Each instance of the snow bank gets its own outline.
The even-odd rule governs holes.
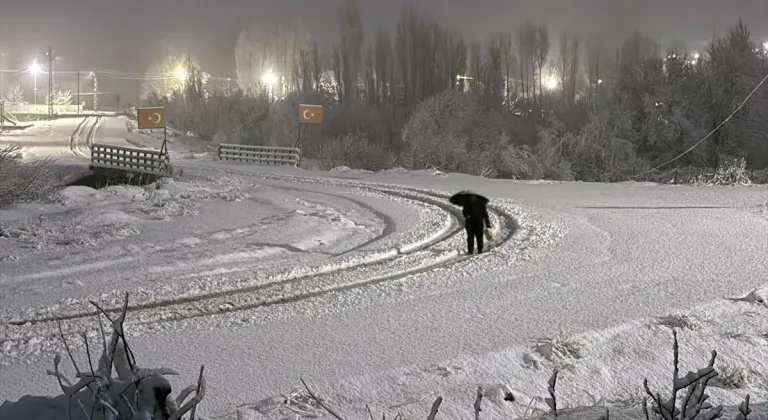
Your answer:
[[[317,381],[309,384],[338,412],[346,418],[365,418],[368,404],[376,417],[384,413],[390,418],[401,412],[406,418],[424,418],[438,394],[443,400],[439,414],[445,418],[466,418],[471,415],[477,387],[482,386],[484,391],[481,418],[486,419],[531,417],[549,411],[546,403],[548,382],[554,369],[559,370],[556,392],[562,420],[594,419],[604,414],[604,410],[588,407],[608,405],[612,418],[644,420],[640,404],[646,395],[642,388],[643,378],[647,378],[651,389],[665,396],[671,392],[672,356],[672,327],[678,331],[681,375],[705,367],[711,358],[710,349],[718,352],[715,368],[720,376],[712,380],[707,390],[713,404],[731,406],[725,418],[735,418],[735,408],[749,393],[754,412],[750,418],[764,418],[768,413],[768,404],[759,402],[768,400],[768,340],[764,333],[768,326],[768,317],[762,316],[767,304],[754,297],[761,295],[759,291],[743,301],[719,301],[689,311],[658,318],[639,320],[606,330],[574,335],[563,332],[557,336],[532,340],[529,345],[510,348],[482,355],[436,361],[428,366],[407,366],[382,374],[357,376],[334,382]],[[245,407],[233,408],[229,418],[252,418],[267,408],[277,411],[288,410],[287,405],[299,400],[297,388],[292,391],[294,398],[279,401],[273,397]]]
[[[395,167],[393,168],[387,169],[379,171],[379,173],[384,174],[410,175],[418,175],[441,176],[445,176],[448,174],[437,169],[411,170],[400,167]]]
[[[383,174],[406,175],[418,175],[441,176],[445,176],[448,174],[436,169],[414,170],[398,167],[381,170],[377,172],[368,170],[358,169],[353,169],[345,165],[340,166],[329,169],[328,172],[341,173],[352,173],[371,174],[376,173]]]
[[[36,220],[32,218],[24,219],[19,222],[5,225],[1,229],[0,240],[1,248],[0,259],[13,260],[17,259],[21,256],[29,257],[30,250],[42,250],[72,247],[89,247],[111,240],[128,237],[140,233],[136,224],[141,220],[118,210],[103,208],[76,208],[52,215],[40,216]]]

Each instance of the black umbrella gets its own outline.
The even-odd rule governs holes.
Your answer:
[[[468,205],[473,202],[480,203],[486,205],[489,201],[489,199],[481,195],[465,190],[466,191],[461,191],[455,194],[449,198],[450,203],[455,205],[464,207]]]

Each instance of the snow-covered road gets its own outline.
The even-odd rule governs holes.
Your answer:
[[[191,383],[200,364],[205,364],[210,388],[202,409],[213,414],[288,391],[301,375],[312,383],[375,383],[378,377],[398,378],[401,388],[390,385],[388,397],[440,387],[442,374],[416,385],[392,373],[402,367],[450,366],[450,361],[460,359],[487,365],[490,356],[566,329],[576,333],[607,329],[636,319],[663,315],[743,293],[766,282],[768,267],[768,220],[760,215],[768,201],[766,188],[699,188],[637,184],[603,184],[491,181],[469,176],[390,173],[324,173],[285,168],[260,168],[198,160],[175,161],[186,169],[184,178],[155,192],[119,187],[86,194],[73,189],[55,204],[22,208],[28,214],[58,214],[21,227],[13,243],[0,237],[0,305],[4,313],[0,343],[0,401],[28,394],[54,394],[58,385],[43,373],[50,362],[38,352],[60,345],[53,338],[55,322],[24,323],[15,321],[44,321],[52,315],[70,315],[64,326],[75,329],[88,324],[81,318],[89,297],[118,303],[121,290],[134,291],[132,299],[149,305],[134,315],[132,347],[143,366],[166,365],[184,373],[180,383]],[[464,245],[453,214],[434,196],[470,188],[493,198],[495,223],[513,235],[484,256],[458,259],[455,251]],[[237,289],[250,288],[247,294],[183,306],[150,304]],[[367,286],[316,294],[310,292],[376,278],[387,279]],[[317,276],[318,271],[343,268],[371,258],[392,258],[388,261]],[[396,275],[416,265],[435,263],[432,269],[405,277]],[[19,211],[0,212],[0,222],[7,224],[25,218]],[[485,370],[459,378],[462,384],[504,379],[476,377]],[[282,299],[280,306],[263,303],[304,293],[300,300]],[[286,264],[305,267],[305,272],[284,271]],[[263,285],[272,281],[278,288],[264,293]],[[42,243],[32,253],[21,246]],[[120,128],[109,117],[104,127]],[[309,281],[293,281],[307,273]],[[190,314],[219,315],[192,318]]]
[[[24,155],[31,158],[48,157],[59,159],[73,158],[77,157],[81,158],[90,157],[88,146],[98,128],[104,121],[103,117],[95,115],[89,116],[56,119],[52,121],[38,121],[31,127],[20,132],[11,131],[3,134],[0,144],[15,143],[22,147]]]

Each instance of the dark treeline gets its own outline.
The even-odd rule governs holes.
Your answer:
[[[189,59],[184,60],[188,76],[183,84],[156,83],[147,87],[147,101],[167,105],[172,123],[180,129],[193,131],[207,140],[292,146],[297,136],[297,105],[304,102],[325,105],[325,124],[301,129],[303,155],[329,165],[375,170],[396,165],[416,169],[431,168],[497,177],[618,180],[668,161],[693,146],[723,122],[759,84],[766,71],[766,50],[751,41],[749,30],[740,22],[699,52],[678,48],[662,51],[658,43],[635,32],[616,52],[602,49],[599,41],[584,41],[574,34],[551,34],[547,27],[528,23],[516,31],[491,35],[483,42],[470,42],[414,8],[404,7],[396,27],[389,32],[380,30],[374,40],[363,40],[363,24],[354,0],[347,0],[338,10],[339,39],[331,51],[322,51],[300,25],[282,25],[271,31],[243,30],[235,47],[238,80],[235,87],[207,79]],[[762,87],[729,122],[689,153],[664,167],[716,167],[727,159],[744,157],[752,169],[768,166],[768,92]]]

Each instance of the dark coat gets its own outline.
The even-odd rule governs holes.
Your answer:
[[[465,219],[465,227],[468,231],[475,232],[482,232],[484,228],[490,228],[491,226],[489,215],[485,203],[481,200],[468,200],[470,201],[463,206],[462,213]]]

